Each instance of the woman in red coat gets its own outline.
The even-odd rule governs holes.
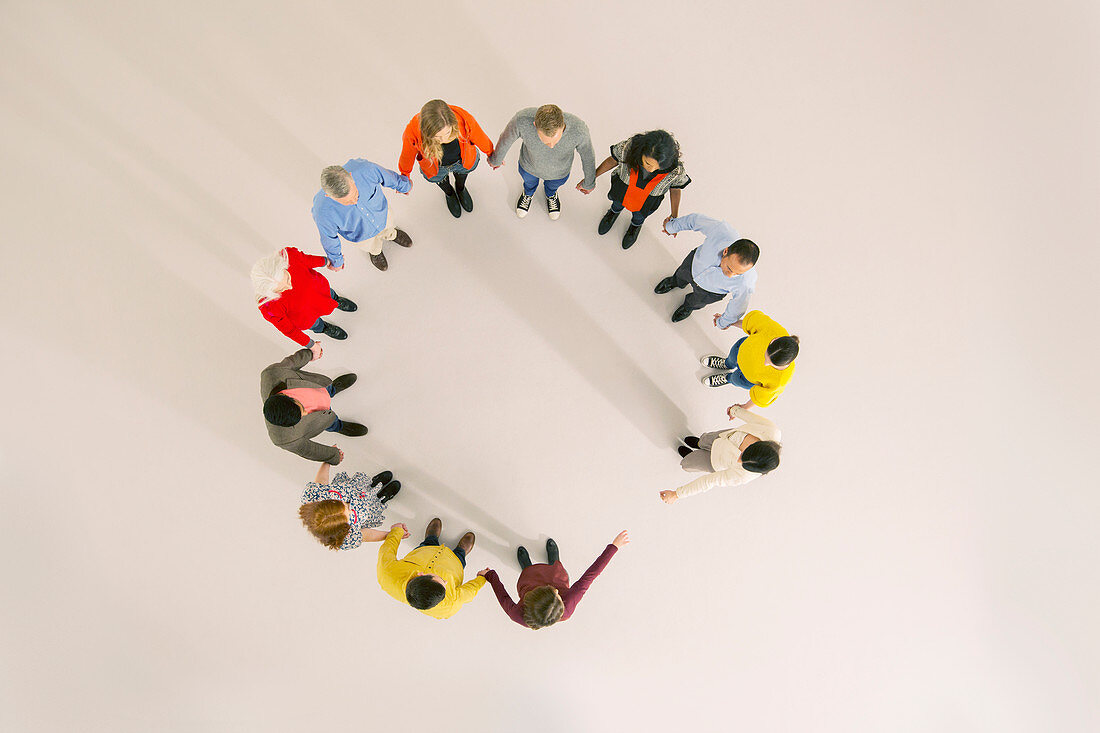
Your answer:
[[[288,247],[257,262],[252,269],[251,276],[260,311],[267,320],[298,344],[312,349],[320,357],[321,346],[304,333],[304,329],[342,340],[349,334],[343,329],[320,318],[336,309],[349,312],[357,310],[356,304],[332,290],[326,278],[314,269],[328,264],[325,257],[306,254],[293,247]]]

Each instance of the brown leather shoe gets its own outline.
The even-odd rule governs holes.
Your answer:
[[[432,536],[439,537],[442,527],[441,519],[437,517],[432,519],[427,525],[425,535],[425,539]]]
[[[476,537],[474,533],[468,530],[462,537],[459,542],[457,548],[464,550],[467,556],[474,547]]]
[[[388,268],[388,263],[384,254],[384,252],[376,255],[372,254],[370,256],[370,260],[375,267],[381,271],[386,271]]]
[[[411,237],[401,229],[397,228],[396,231],[396,236],[394,242],[400,246],[405,247],[409,247],[413,244]]]

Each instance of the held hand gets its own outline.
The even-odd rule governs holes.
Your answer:
[[[345,268],[343,264],[338,267],[333,266],[331,262],[330,262],[325,266],[331,271],[337,272]]]
[[[334,447],[338,450],[339,458],[339,462],[342,463],[344,459],[345,455],[343,451],[336,446],[334,444],[333,448]]]
[[[400,527],[403,531],[402,539],[409,538],[409,532],[407,526],[403,523],[396,523],[391,527],[391,531]]]
[[[665,234],[669,236],[676,237],[678,233],[672,233],[668,232],[667,228],[667,224],[674,218],[676,218],[671,215],[667,216],[662,223],[662,230]]]
[[[491,568],[486,567],[486,568],[478,572],[477,575],[479,577],[485,577],[488,572],[490,572]]]
[[[309,347],[309,348],[313,355],[311,361],[317,360],[323,356],[323,350],[319,342],[315,341],[313,345]]]
[[[576,189],[586,195],[590,194],[594,189],[585,189],[583,186],[583,182],[579,182],[576,186]]]
[[[676,502],[679,498],[676,491],[670,490],[662,490],[660,493],[660,498],[667,504],[672,504]]]
[[[495,170],[497,170],[501,168],[501,165],[492,165],[490,164],[492,169]]]
[[[734,412],[734,408],[748,409],[752,403],[751,399],[745,403],[741,404],[737,404],[729,407],[727,411],[730,420],[736,419]]]
[[[611,544],[620,549],[625,545],[630,543],[630,539],[626,530],[624,530],[618,534]]]
[[[413,180],[411,176],[405,176],[405,178],[408,182],[410,188],[402,194],[408,196],[413,186]]]
[[[731,326],[718,326],[718,322],[722,314],[716,313],[713,317],[714,326],[722,330],[726,330]]]

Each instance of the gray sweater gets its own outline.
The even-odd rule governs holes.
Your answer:
[[[534,125],[536,107],[528,107],[517,112],[500,135],[493,153],[487,158],[491,166],[501,165],[509,149],[518,137],[522,139],[519,162],[523,169],[532,175],[544,180],[556,180],[568,176],[571,170],[575,151],[579,152],[584,175],[583,188],[595,189],[595,165],[593,149],[587,125],[575,115],[564,113],[565,129],[561,139],[552,149],[541,141]]]

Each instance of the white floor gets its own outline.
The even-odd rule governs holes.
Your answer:
[[[1092,731],[1100,727],[1096,479],[1084,469],[1095,450],[1098,105],[1097,10],[1093,3],[626,3],[146,3],[5,2],[0,30],[0,154],[5,328],[0,723],[4,731],[291,731],[388,727],[460,731]],[[246,273],[256,258],[285,244],[320,251],[309,208],[321,167],[358,155],[395,167],[404,123],[433,96],[467,107],[494,138],[516,108],[553,102],[589,121],[598,153],[633,132],[663,126],[678,135],[692,179],[681,208],[726,219],[763,248],[754,303],[803,337],[797,377],[769,414],[785,431],[782,469],[742,490],[720,490],[667,507],[656,493],[684,482],[673,447],[680,433],[718,428],[741,391],[703,389],[697,357],[733,343],[703,312],[681,325],[667,322],[679,299],[651,292],[700,237],[665,238],[655,215],[629,253],[595,232],[609,181],[587,198],[566,187],[561,220],[549,222],[540,193],[527,220],[515,219],[517,146],[500,172],[482,164],[469,181],[476,209],[456,222],[418,173],[411,197],[394,196],[395,218],[416,240],[382,275],[358,252],[331,282],[361,308],[332,318],[352,333],[313,366],[332,375],[355,370],[360,384],[335,400],[341,414],[370,425],[367,438],[339,438],[351,470],[393,469],[406,486],[389,514],[417,534],[437,512],[451,541],[468,527],[479,533],[469,572],[491,565],[515,588],[514,546],[555,537],[574,579],[622,528],[633,535],[566,624],[532,634],[507,620],[488,589],[451,621],[435,622],[387,598],[374,581],[375,546],[337,555],[317,546],[296,521],[299,492],[315,466],[269,445],[259,412],[258,371],[294,348],[255,312]]]

